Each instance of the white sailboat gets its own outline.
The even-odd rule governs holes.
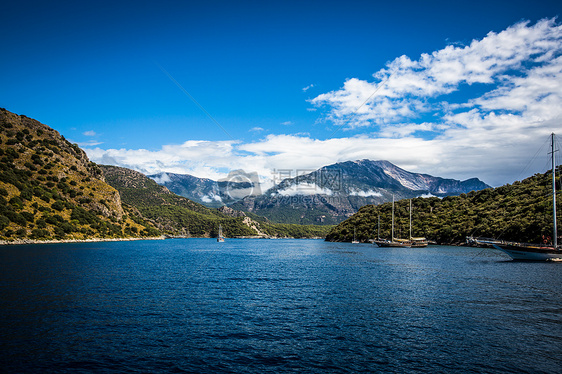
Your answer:
[[[562,251],[558,243],[556,201],[556,176],[555,147],[555,134],[551,133],[551,146],[552,168],[552,182],[553,216],[553,243],[535,244],[511,242],[499,241],[495,240],[487,242],[493,246],[493,247],[506,253],[515,260],[534,261],[562,260]]]
[[[410,247],[410,243],[408,240],[404,239],[400,239],[394,238],[394,197],[393,195],[392,206],[392,221],[391,236],[391,240],[378,238],[372,242],[375,244],[379,246],[380,247]]]
[[[218,233],[217,242],[224,242],[225,240],[225,239],[222,232],[222,227],[223,226],[219,225],[219,231]]]
[[[421,248],[426,247],[428,246],[428,242],[425,237],[412,237],[412,201],[410,198],[410,230],[409,234],[410,238],[410,247],[415,248]]]
[[[353,244],[357,244],[361,243],[356,239],[356,228],[354,228],[354,234],[353,239],[351,243]]]

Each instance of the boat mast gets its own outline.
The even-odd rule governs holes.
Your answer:
[[[394,196],[393,194],[392,207],[392,224],[391,241],[395,242],[394,241]]]
[[[553,199],[553,238],[554,248],[556,249],[558,248],[557,235],[557,225],[556,202],[556,185],[555,183],[556,179],[555,174],[556,176],[555,153],[555,135],[553,132],[551,135],[551,144],[552,166],[552,177]]]
[[[409,206],[410,214],[410,221],[409,236],[410,242],[412,239],[412,201],[410,198],[410,208]]]
[[[377,239],[380,239],[380,213],[378,216],[378,226]]]

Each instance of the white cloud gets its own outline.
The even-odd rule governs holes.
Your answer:
[[[86,131],[82,134],[86,136],[90,136],[92,137],[98,135],[95,131],[91,130],[87,131]]]
[[[149,174],[168,172],[191,175],[216,180],[227,177],[229,171],[240,169],[259,174],[263,192],[271,186],[277,170],[314,170],[333,163],[359,159],[387,160],[408,171],[424,173],[447,178],[465,179],[477,177],[488,183],[496,186],[519,179],[521,171],[543,142],[547,140],[548,133],[543,138],[531,139],[529,135],[518,135],[516,141],[505,137],[479,138],[480,132],[473,136],[462,131],[454,136],[430,140],[409,136],[402,138],[382,138],[359,136],[320,140],[302,136],[286,135],[270,135],[260,141],[249,143],[221,142],[195,142],[194,149],[184,150],[185,145],[165,146],[159,151],[116,149],[104,150],[97,148],[85,150],[91,160],[98,163],[117,165],[130,168]],[[539,171],[545,162],[537,162],[536,169],[531,168],[529,174]],[[478,117],[469,117],[466,121],[478,122]],[[499,127],[503,119],[498,117]]]
[[[262,140],[250,143],[245,143],[230,141],[189,141],[179,145],[165,145],[158,151],[118,149],[103,150],[99,148],[85,149],[92,161],[103,164],[118,165],[140,171],[146,174],[156,174],[162,172],[183,173],[216,180],[227,176],[228,171],[240,169],[250,172],[256,171],[264,181],[275,177],[275,170],[315,170],[323,166],[337,162],[362,159],[388,159],[401,166],[408,166],[411,170],[417,160],[422,166],[434,163],[441,157],[439,148],[431,142],[411,137],[403,139],[377,139],[364,136],[323,140],[314,139],[307,136],[289,135],[268,135]],[[419,150],[421,154],[412,159],[409,155],[411,149]]]
[[[78,146],[83,147],[91,147],[103,144],[103,142],[91,140],[90,141],[84,142],[75,142],[71,141],[72,143],[76,143]]]
[[[352,78],[346,81],[341,89],[319,95],[311,101],[318,108],[327,106],[329,119],[348,128],[360,128],[372,131],[368,134],[321,140],[306,134],[270,135],[261,140],[249,143],[238,141],[188,141],[180,145],[165,145],[159,151],[95,148],[87,150],[88,156],[96,162],[125,166],[147,173],[167,172],[184,173],[217,180],[226,176],[230,170],[256,171],[263,181],[272,178],[276,169],[315,169],[338,162],[363,159],[387,160],[406,170],[448,178],[465,179],[476,177],[496,187],[544,170],[544,160],[529,165],[529,161],[552,132],[562,133],[562,28],[552,20],[543,20],[534,25],[522,22],[497,33],[490,33],[480,40],[475,40],[466,46],[451,45],[413,60],[406,56],[399,57],[374,74],[374,82]],[[527,174],[520,174],[528,166]]]
[[[291,121],[284,121],[286,122],[282,122],[281,125],[288,126],[293,124],[293,122]]]
[[[447,95],[477,84],[488,86],[490,90],[497,89],[499,93],[516,88],[541,69],[552,70],[553,64],[558,65],[555,58],[562,52],[562,26],[556,25],[554,19],[540,21],[531,27],[527,22],[521,22],[499,33],[491,32],[481,40],[474,40],[466,47],[450,45],[443,49],[429,54],[422,54],[418,60],[412,60],[406,56],[399,57],[374,74],[375,82],[370,82],[354,78],[348,79],[340,90],[321,94],[310,101],[317,106],[327,105],[331,111],[328,118],[339,124],[345,123],[347,127],[359,127],[363,126],[397,124],[414,119],[425,113],[442,113],[443,108],[451,108],[452,98],[447,102]],[[485,95],[461,104],[468,107],[478,105],[483,109],[482,101],[494,98]],[[548,87],[542,84],[538,87],[541,91]],[[511,110],[509,104],[501,110]],[[436,101],[437,97],[445,100]]]
[[[382,197],[382,194],[379,192],[371,190],[366,190],[368,191],[352,191],[348,194],[351,196],[370,197]]]
[[[302,89],[303,91],[304,92],[305,92],[314,87],[314,84],[311,84],[307,86]]]
[[[111,149],[105,150],[98,148],[85,149],[89,158],[93,161],[103,164],[117,165],[137,170],[146,174],[155,174],[163,172],[186,174],[210,178],[215,180],[225,176],[232,165],[232,159],[236,141],[197,141],[191,140],[179,145],[164,145],[159,151],[151,151],[143,149]]]
[[[254,127],[249,130],[251,132],[259,132],[264,131],[264,129],[260,127]]]
[[[331,196],[333,193],[333,191],[327,188],[320,187],[314,183],[300,183],[296,184],[293,184],[286,188],[282,190],[277,191],[277,194],[283,196],[293,196],[302,195],[306,196],[315,195],[326,195]]]
[[[162,174],[157,175],[151,178],[158,184],[162,184],[166,183],[171,182],[171,180],[169,176],[165,173],[160,173]]]
[[[210,194],[212,195],[203,195],[201,198],[202,201],[206,203],[208,203],[217,202],[222,203],[222,198],[218,195]]]
[[[438,197],[436,196],[430,193],[426,194],[423,194],[418,197],[425,198],[427,198]],[[439,197],[439,198],[443,198],[441,197]]]

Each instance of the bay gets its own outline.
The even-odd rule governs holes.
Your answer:
[[[171,240],[6,246],[0,248],[1,371],[18,373],[135,372],[227,372],[238,373],[291,372],[348,372],[495,373],[516,372],[551,373],[560,372],[562,347],[562,303],[560,263],[514,263],[498,251],[434,245],[424,249],[386,249],[366,244],[330,243],[319,240],[275,240],[229,239],[223,244],[210,239],[175,239]]]

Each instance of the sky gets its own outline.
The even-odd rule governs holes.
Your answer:
[[[0,27],[0,107],[35,119],[51,127],[82,147],[93,162],[128,167],[145,173],[172,172],[214,179],[224,178],[232,170],[256,171],[263,180],[274,180],[280,175],[293,175],[338,162],[363,159],[387,160],[409,171],[462,180],[476,177],[495,187],[547,170],[547,142],[551,132],[562,133],[562,4],[558,1],[409,1],[393,2],[371,1],[95,1],[23,1],[3,3]]]

